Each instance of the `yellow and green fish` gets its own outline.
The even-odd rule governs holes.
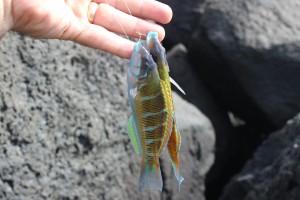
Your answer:
[[[149,32],[145,41],[139,41],[135,44],[133,52],[131,56],[130,65],[128,72],[128,92],[129,100],[132,111],[132,115],[128,122],[128,131],[130,139],[136,153],[142,157],[141,165],[141,169],[139,181],[139,191],[143,189],[157,189],[161,191],[163,186],[159,161],[159,157],[166,146],[167,146],[175,175],[178,181],[179,187],[183,179],[179,172],[179,151],[181,143],[180,134],[176,125],[175,114],[170,82],[172,82],[178,89],[184,93],[180,87],[169,76],[169,69],[164,49],[158,39],[158,34],[155,32]]]

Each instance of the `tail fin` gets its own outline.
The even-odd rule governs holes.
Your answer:
[[[180,193],[180,186],[182,182],[184,179],[180,174],[179,171],[179,166],[176,166],[173,162],[172,164],[173,168],[175,176],[176,176],[178,183],[178,189]]]
[[[180,192],[180,187],[181,183],[184,179],[183,178],[180,174],[179,172],[180,160],[179,152],[181,144],[181,138],[179,130],[177,128],[175,117],[174,118],[172,132],[167,145],[171,162],[172,162],[173,170],[178,182],[178,188]]]
[[[163,183],[161,175],[160,165],[159,162],[159,158],[154,158],[148,161],[147,159],[143,157],[142,159],[141,166],[141,170],[139,182],[139,191],[144,190],[142,189],[147,189],[152,190],[150,189],[158,190],[162,191]]]

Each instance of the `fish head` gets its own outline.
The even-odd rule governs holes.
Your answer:
[[[168,80],[169,78],[169,66],[166,57],[166,53],[165,49],[160,42],[158,38],[158,33],[156,32],[149,32],[147,35],[146,41],[146,45],[147,49],[150,53],[152,56],[154,61],[157,65],[160,77],[164,80]]]
[[[157,70],[157,66],[152,57],[150,53],[145,47],[145,43],[146,42],[140,41],[135,44],[133,52],[131,56],[129,69],[128,72],[128,86],[131,88],[137,87],[140,84],[146,81],[151,73],[152,72],[156,70]]]
[[[185,93],[181,87],[169,76],[169,66],[166,57],[166,52],[164,48],[160,42],[158,38],[158,33],[154,32],[149,32],[146,39],[146,47],[152,56],[154,61],[157,65],[159,75],[160,79],[170,84],[171,81],[177,88],[180,91],[185,95]]]

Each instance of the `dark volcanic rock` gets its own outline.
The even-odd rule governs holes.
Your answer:
[[[46,40],[36,40],[13,33],[8,33],[0,42],[0,199],[14,200],[53,199],[159,199],[176,198],[203,199],[204,181],[204,176],[213,161],[214,133],[209,121],[195,108],[174,94],[178,125],[182,134],[182,162],[181,171],[185,179],[182,185],[181,193],[179,193],[173,173],[170,172],[171,166],[169,159],[162,159],[163,173],[165,186],[163,192],[149,191],[138,193],[137,188],[140,169],[140,158],[135,155],[126,132],[126,126],[130,111],[127,98],[127,90],[126,73],[128,61],[68,41]]]
[[[300,66],[300,17],[300,4],[298,0],[284,1],[256,0],[252,1],[227,0],[209,1],[206,6],[196,33],[195,33],[188,49],[189,53],[194,65],[197,65],[201,76],[222,102],[227,109],[232,111],[249,123],[261,128],[274,129],[283,126],[285,122],[296,114],[300,109],[300,86],[299,82]]]
[[[170,68],[170,76],[182,87],[186,94],[185,96],[179,92],[179,94],[188,101],[199,108],[211,121],[215,131],[216,135],[216,151],[215,153],[216,157],[215,162],[212,169],[213,173],[208,175],[208,182],[215,181],[216,178],[225,175],[224,168],[228,168],[232,167],[233,162],[232,161],[233,157],[236,157],[237,149],[234,148],[238,146],[236,143],[235,136],[233,128],[230,123],[226,110],[223,109],[210,93],[192,65],[188,62],[187,57],[187,50],[181,43],[170,50],[167,55],[168,61]]]
[[[164,27],[166,31],[166,36],[163,42],[165,47],[169,48],[179,43],[184,43],[182,44],[187,45],[199,21],[201,13],[201,9],[200,8],[202,4],[206,0],[182,0],[178,1],[170,0],[159,0],[164,3],[165,3],[171,7],[173,11],[173,16],[172,21],[168,24],[164,26]]]
[[[300,197],[300,169],[299,165],[300,153],[300,114],[293,119],[289,121],[284,128],[270,135],[268,139],[259,148],[256,152],[253,159],[249,161],[240,174],[234,177],[226,187],[220,200],[261,200],[259,199],[268,200],[298,200]]]
[[[220,195],[225,184],[229,181],[231,177],[239,171],[247,160],[251,156],[253,151],[261,141],[261,135],[254,129],[246,124],[239,122],[234,122],[235,126],[233,127],[229,118],[229,116],[226,110],[221,107],[222,103],[213,97],[213,96],[202,81],[196,71],[187,60],[187,55],[188,53],[185,47],[181,43],[170,50],[167,55],[168,61],[170,68],[170,74],[185,91],[186,95],[181,96],[196,106],[210,119],[214,128],[216,135],[216,140],[215,161],[212,167],[206,177],[206,197],[209,199],[216,199]]]

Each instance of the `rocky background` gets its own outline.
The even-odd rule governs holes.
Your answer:
[[[128,60],[123,59],[66,41],[50,40],[37,40],[11,32],[1,39],[0,56],[0,199],[15,200],[28,200],[53,199],[57,200],[142,199],[204,199],[205,175],[213,163],[215,138],[213,127],[207,117],[202,114],[197,108],[174,93],[178,126],[182,134],[181,161],[181,174],[185,179],[181,186],[181,193],[178,192],[178,184],[173,172],[168,154],[164,154],[161,159],[161,165],[164,184],[163,191],[148,191],[138,192],[138,182],[140,170],[140,159],[134,152],[127,134],[127,121],[131,112],[127,96],[127,78]]]
[[[62,199],[66,200],[97,199],[166,199],[249,200],[300,200],[300,169],[298,165],[300,156],[300,100],[300,2],[296,0],[281,1],[259,0],[187,0],[183,1],[161,0],[171,6],[174,12],[174,19],[166,28],[166,37],[164,44],[168,51],[168,59],[172,76],[186,92],[187,96],[179,96],[174,91],[174,98],[178,124],[182,137],[181,160],[181,172],[184,178],[180,194],[167,154],[162,155],[161,162],[164,185],[163,192],[151,191],[137,192],[137,185],[139,174],[139,160],[131,147],[126,131],[126,126],[130,111],[127,98],[126,72],[129,61],[66,41],[46,40],[37,40],[14,33],[7,34],[0,41],[0,199]]]
[[[246,199],[267,200],[295,200],[300,199],[299,158],[299,115],[294,118],[300,111],[300,12],[300,2],[296,0],[281,1],[259,0],[188,0],[184,1],[162,0],[174,9],[174,17],[172,22],[166,26],[167,37],[163,44],[171,51],[174,56],[170,61],[174,78],[187,90],[186,99],[198,107],[212,122],[216,135],[216,141],[215,162],[206,177],[206,200],[242,200]],[[190,71],[188,77],[180,74],[185,70]]]

